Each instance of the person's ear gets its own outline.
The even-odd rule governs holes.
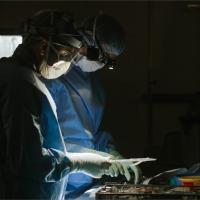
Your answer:
[[[41,57],[43,57],[45,54],[46,56],[48,45],[47,41],[44,39],[42,40],[41,41],[39,47],[39,52]]]

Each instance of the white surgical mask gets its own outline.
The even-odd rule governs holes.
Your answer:
[[[88,60],[86,56],[82,56],[76,63],[76,65],[80,67],[80,69],[84,72],[94,72],[104,67],[104,64],[98,61],[94,61]]]
[[[47,64],[45,60],[44,60],[41,65],[40,68],[40,72],[43,77],[47,79],[55,79],[66,73],[69,69],[71,64],[71,62],[61,61],[59,61],[55,63],[51,66]]]

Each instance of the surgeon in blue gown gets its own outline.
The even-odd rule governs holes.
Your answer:
[[[56,78],[68,71],[72,59],[77,53],[82,45],[82,41],[73,25],[71,18],[67,13],[55,10],[43,10],[38,12],[28,19],[25,37],[22,44],[18,46],[14,53],[11,57],[0,59],[0,144],[0,199],[41,199],[62,200],[65,194],[65,184],[67,180],[67,174],[74,172],[82,172],[92,177],[99,178],[104,174],[113,176],[112,166],[120,165],[119,161],[111,158],[91,153],[72,153],[67,152],[63,137],[61,133],[56,111],[56,106],[48,90],[40,79],[51,79]]]
[[[125,48],[125,34],[121,25],[111,16],[105,14],[101,14],[96,16],[85,19],[80,26],[80,32],[85,40],[85,47],[80,51],[80,55],[76,59],[69,72],[57,80],[49,81],[45,81],[45,83],[57,105],[58,120],[63,134],[67,150],[70,152],[94,152],[101,155],[105,153],[112,154],[113,157],[118,158],[122,158],[119,152],[114,148],[112,135],[102,129],[101,124],[104,111],[105,99],[105,95],[98,76],[97,71],[102,68],[108,66],[111,68],[113,67],[117,57],[122,54]],[[95,180],[92,178],[82,173],[73,173],[68,176],[68,180],[66,188],[66,198],[74,198],[81,194],[86,190],[94,185]],[[135,176],[135,182],[137,182],[139,178],[139,168],[131,166]],[[123,169],[128,173],[129,163]],[[97,55],[95,59],[95,54]]]

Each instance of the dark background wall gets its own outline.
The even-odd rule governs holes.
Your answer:
[[[80,19],[85,16],[92,15],[96,15],[101,10],[115,17],[123,26],[127,34],[127,47],[124,53],[119,60],[119,67],[113,71],[103,70],[100,72],[102,81],[107,94],[107,103],[104,121],[105,129],[111,132],[116,141],[116,145],[124,156],[130,157],[153,156],[158,157],[160,161],[155,164],[143,164],[144,168],[160,170],[169,167],[188,165],[198,161],[199,157],[198,128],[189,130],[186,137],[182,134],[184,131],[179,117],[184,116],[187,112],[191,99],[197,99],[193,94],[199,92],[200,88],[200,63],[199,54],[200,46],[199,42],[200,28],[200,8],[197,6],[187,6],[190,4],[198,4],[198,1],[192,2],[188,1],[153,2],[138,1],[128,2],[112,1],[108,2],[76,1],[72,2],[66,1],[37,1],[33,2],[29,1],[23,2],[0,2],[0,28],[18,27],[21,21],[40,9],[49,8],[56,8],[73,12],[76,19]],[[195,151],[195,158],[191,159],[191,155],[187,155],[188,159],[184,159],[185,151],[185,146],[189,147],[189,151]],[[178,133],[174,138],[173,134],[169,142],[167,136],[174,132]],[[189,146],[187,146],[188,137],[191,141]],[[176,142],[183,141],[179,147]],[[183,156],[179,163],[177,159]],[[175,151],[177,158],[173,156]],[[150,96],[151,93],[156,95]],[[198,126],[198,122],[194,127]]]

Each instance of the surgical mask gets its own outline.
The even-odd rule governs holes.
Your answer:
[[[80,69],[84,72],[94,72],[104,67],[104,63],[102,63],[98,61],[94,61],[88,60],[86,56],[81,56],[83,57],[79,59],[76,63],[76,65],[80,67]]]
[[[55,63],[51,66],[47,64],[47,63],[44,59],[40,67],[40,72],[43,77],[47,79],[55,79],[68,72],[69,68],[70,68],[71,62],[62,61],[62,60]]]

